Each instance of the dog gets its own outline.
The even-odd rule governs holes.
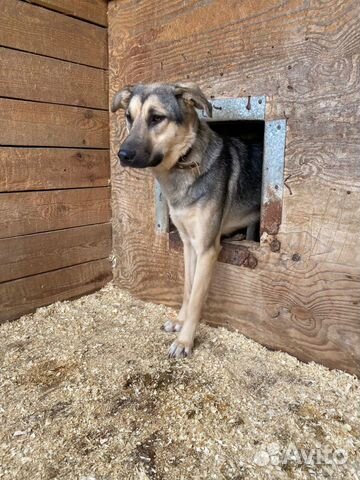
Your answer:
[[[189,356],[192,352],[196,330],[201,318],[201,313],[209,288],[213,270],[221,248],[220,241],[222,237],[259,222],[261,197],[262,149],[260,145],[245,144],[239,138],[222,136],[213,131],[205,120],[200,120],[195,109],[202,109],[208,117],[212,117],[212,105],[198,86],[192,83],[156,83],[124,87],[114,97],[111,110],[124,109],[128,133],[117,154],[123,167],[149,168],[159,183],[168,204],[171,218],[178,231],[183,243],[184,257],[184,285],[183,302],[176,321],[167,321],[163,327],[169,332],[178,332],[177,338],[170,346],[168,356],[179,358]]]

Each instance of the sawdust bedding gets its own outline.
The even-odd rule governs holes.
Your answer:
[[[194,357],[180,361],[166,358],[166,351],[173,335],[160,330],[161,324],[175,312],[167,307],[142,302],[116,287],[108,285],[100,292],[72,301],[53,304],[21,319],[1,326],[0,437],[0,479],[76,479],[80,480],[175,479],[360,479],[360,432],[359,379],[342,372],[329,370],[316,364],[303,364],[285,353],[272,352],[239,334],[201,325]]]

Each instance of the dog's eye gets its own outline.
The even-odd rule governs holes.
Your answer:
[[[132,122],[132,118],[129,112],[126,112],[125,115],[127,121],[131,124]]]
[[[162,115],[152,115],[150,118],[150,125],[152,125],[153,126],[158,124],[163,121],[166,117]]]

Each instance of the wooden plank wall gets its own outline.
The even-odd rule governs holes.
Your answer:
[[[356,0],[230,0],[158,1],[114,0],[109,4],[110,95],[123,85],[140,82],[190,80],[198,82],[208,96],[223,97],[267,95],[267,119],[288,118],[285,170],[286,184],[280,233],[281,251],[273,254],[265,245],[257,252],[258,266],[254,270],[218,263],[204,316],[209,323],[231,327],[272,348],[287,351],[306,361],[315,360],[333,367],[360,374],[360,147],[359,124],[360,100],[360,2]],[[167,235],[156,235],[154,227],[153,180],[149,172],[124,170],[119,167],[116,154],[122,133],[121,113],[111,116],[111,148],[114,219],[113,228],[114,251],[118,258],[115,274],[116,282],[143,298],[178,306],[181,300],[182,256],[169,250]]]
[[[108,108],[107,9],[107,2],[103,0],[85,1],[81,0],[41,1],[0,0],[1,21],[0,36],[0,304],[0,321],[13,319],[40,306],[90,292],[102,286],[111,279],[111,266],[108,258],[111,250],[110,199],[110,181]]]

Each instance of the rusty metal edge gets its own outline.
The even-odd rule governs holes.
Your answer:
[[[264,145],[263,170],[262,190],[261,227],[260,225],[261,234],[265,232],[272,235],[277,234],[281,223],[282,213],[282,205],[284,186],[284,162],[286,135],[286,120],[280,120],[265,122]]]
[[[248,247],[237,244],[232,244],[228,239],[226,242],[222,242],[222,249],[219,255],[218,261],[220,262],[238,266],[243,266],[252,269],[256,268],[258,262],[254,254],[250,251]],[[180,236],[176,230],[169,233],[169,249],[174,251],[181,252],[183,251],[183,245]]]

